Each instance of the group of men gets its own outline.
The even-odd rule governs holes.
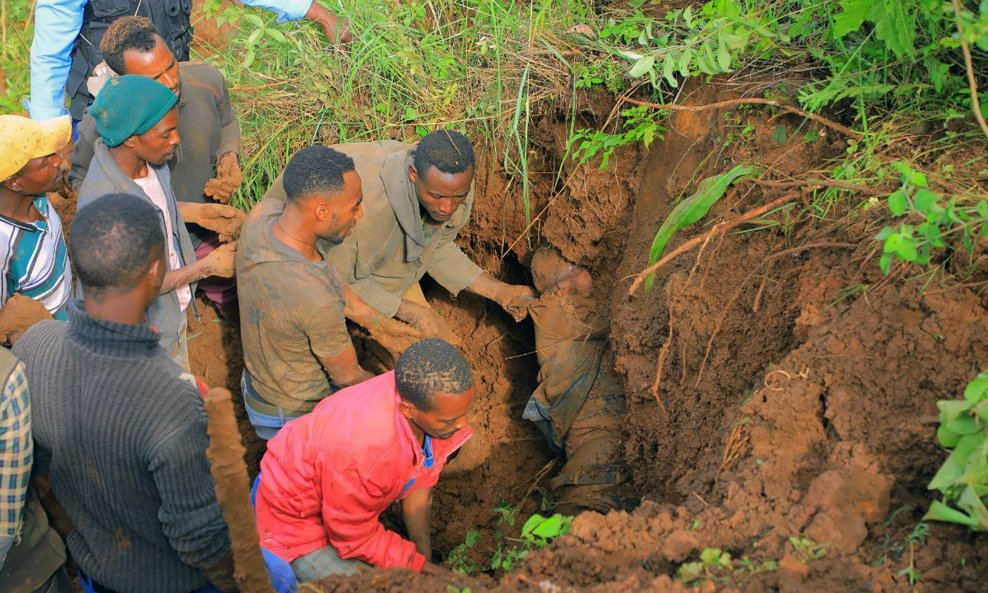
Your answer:
[[[258,436],[268,441],[254,497],[260,542],[272,563],[290,567],[290,581],[304,581],[369,566],[435,572],[430,535],[431,493],[446,462],[472,435],[466,419],[476,392],[471,369],[442,318],[427,302],[418,283],[426,273],[454,295],[465,290],[490,299],[519,321],[532,312],[540,341],[541,384],[524,415],[544,428],[551,444],[583,461],[563,472],[560,503],[568,510],[614,508],[625,473],[618,466],[620,429],[613,420],[624,410],[619,384],[598,380],[606,321],[590,334],[577,328],[560,335],[541,331],[537,311],[549,311],[545,327],[556,328],[556,302],[589,297],[589,275],[560,259],[535,276],[542,300],[531,287],[501,282],[472,262],[453,241],[470,217],[476,161],[470,140],[451,129],[432,132],[415,144],[383,142],[303,147],[246,217],[226,204],[240,185],[239,128],[222,75],[209,65],[179,61],[169,42],[146,17],[121,17],[102,31],[100,52],[111,75],[88,85],[96,96],[75,127],[79,137],[67,158],[73,126],[69,116],[35,120],[13,115],[0,116],[0,225],[3,274],[0,297],[4,310],[21,302],[34,318],[5,332],[14,350],[0,353],[0,528],[0,590],[69,592],[63,538],[87,593],[234,591],[230,543],[205,454],[204,384],[190,374],[187,322],[198,289],[232,322],[238,309],[245,364],[241,385],[247,414]],[[350,319],[397,356],[394,371],[375,376],[362,365],[347,329]],[[45,195],[59,188],[63,173],[78,191],[77,210],[67,245],[58,215]],[[407,538],[384,528],[378,516],[400,499]],[[552,349],[582,361],[575,369],[553,361]]]

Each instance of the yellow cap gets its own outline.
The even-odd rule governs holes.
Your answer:
[[[67,115],[44,121],[36,121],[23,116],[9,115],[0,115],[0,181],[7,179],[18,172],[32,159],[53,154],[67,145],[71,138],[71,117]]]

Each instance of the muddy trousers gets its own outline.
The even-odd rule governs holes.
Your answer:
[[[604,512],[625,506],[626,484],[629,476],[623,460],[623,439],[622,423],[626,409],[624,396],[619,388],[606,389],[602,394],[596,385],[565,435],[566,463],[551,483],[559,513],[572,514],[587,509]]]
[[[342,559],[333,546],[329,545],[291,561],[291,566],[299,582],[306,582],[332,575],[352,575],[362,568],[369,568],[370,564],[354,559]]]

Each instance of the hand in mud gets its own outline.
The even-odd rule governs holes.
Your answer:
[[[228,242],[239,235],[240,229],[246,217],[243,212],[233,207],[221,204],[179,202],[179,209],[184,222],[196,224],[202,227],[216,232],[221,242]]]
[[[30,298],[19,293],[15,293],[12,297],[7,300],[0,311],[0,342],[13,345],[27,329],[38,322],[53,319],[51,315],[41,302]]]
[[[412,345],[426,337],[420,330],[408,324],[393,318],[384,318],[367,328],[372,338],[397,360],[404,351]]]
[[[222,245],[207,255],[201,262],[205,269],[206,273],[205,277],[209,277],[214,276],[224,278],[231,278],[235,276],[235,259],[237,248],[237,242]]]
[[[537,298],[534,290],[530,287],[522,285],[507,285],[501,292],[497,301],[501,305],[503,309],[513,317],[516,322],[519,322],[527,316],[529,307],[535,303]]]
[[[457,346],[461,344],[459,337],[451,333],[443,319],[434,311],[430,307],[422,305],[403,299],[396,314],[398,318],[405,322],[420,333],[420,339],[433,338],[439,338]]]
[[[242,171],[239,164],[237,154],[232,151],[221,156],[217,165],[216,176],[206,182],[203,193],[224,204],[228,203],[242,182]]]

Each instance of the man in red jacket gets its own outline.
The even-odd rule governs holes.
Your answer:
[[[417,342],[403,353],[393,371],[342,390],[320,402],[311,413],[289,422],[270,442],[262,462],[256,501],[257,523],[262,546],[289,563],[301,583],[332,574],[350,574],[367,565],[383,568],[405,568],[433,574],[443,570],[431,563],[430,523],[432,490],[449,456],[461,447],[473,434],[465,419],[475,394],[471,370],[463,354],[445,341],[434,339]],[[402,514],[410,541],[387,529],[379,521],[380,514],[397,499],[402,499]]]

